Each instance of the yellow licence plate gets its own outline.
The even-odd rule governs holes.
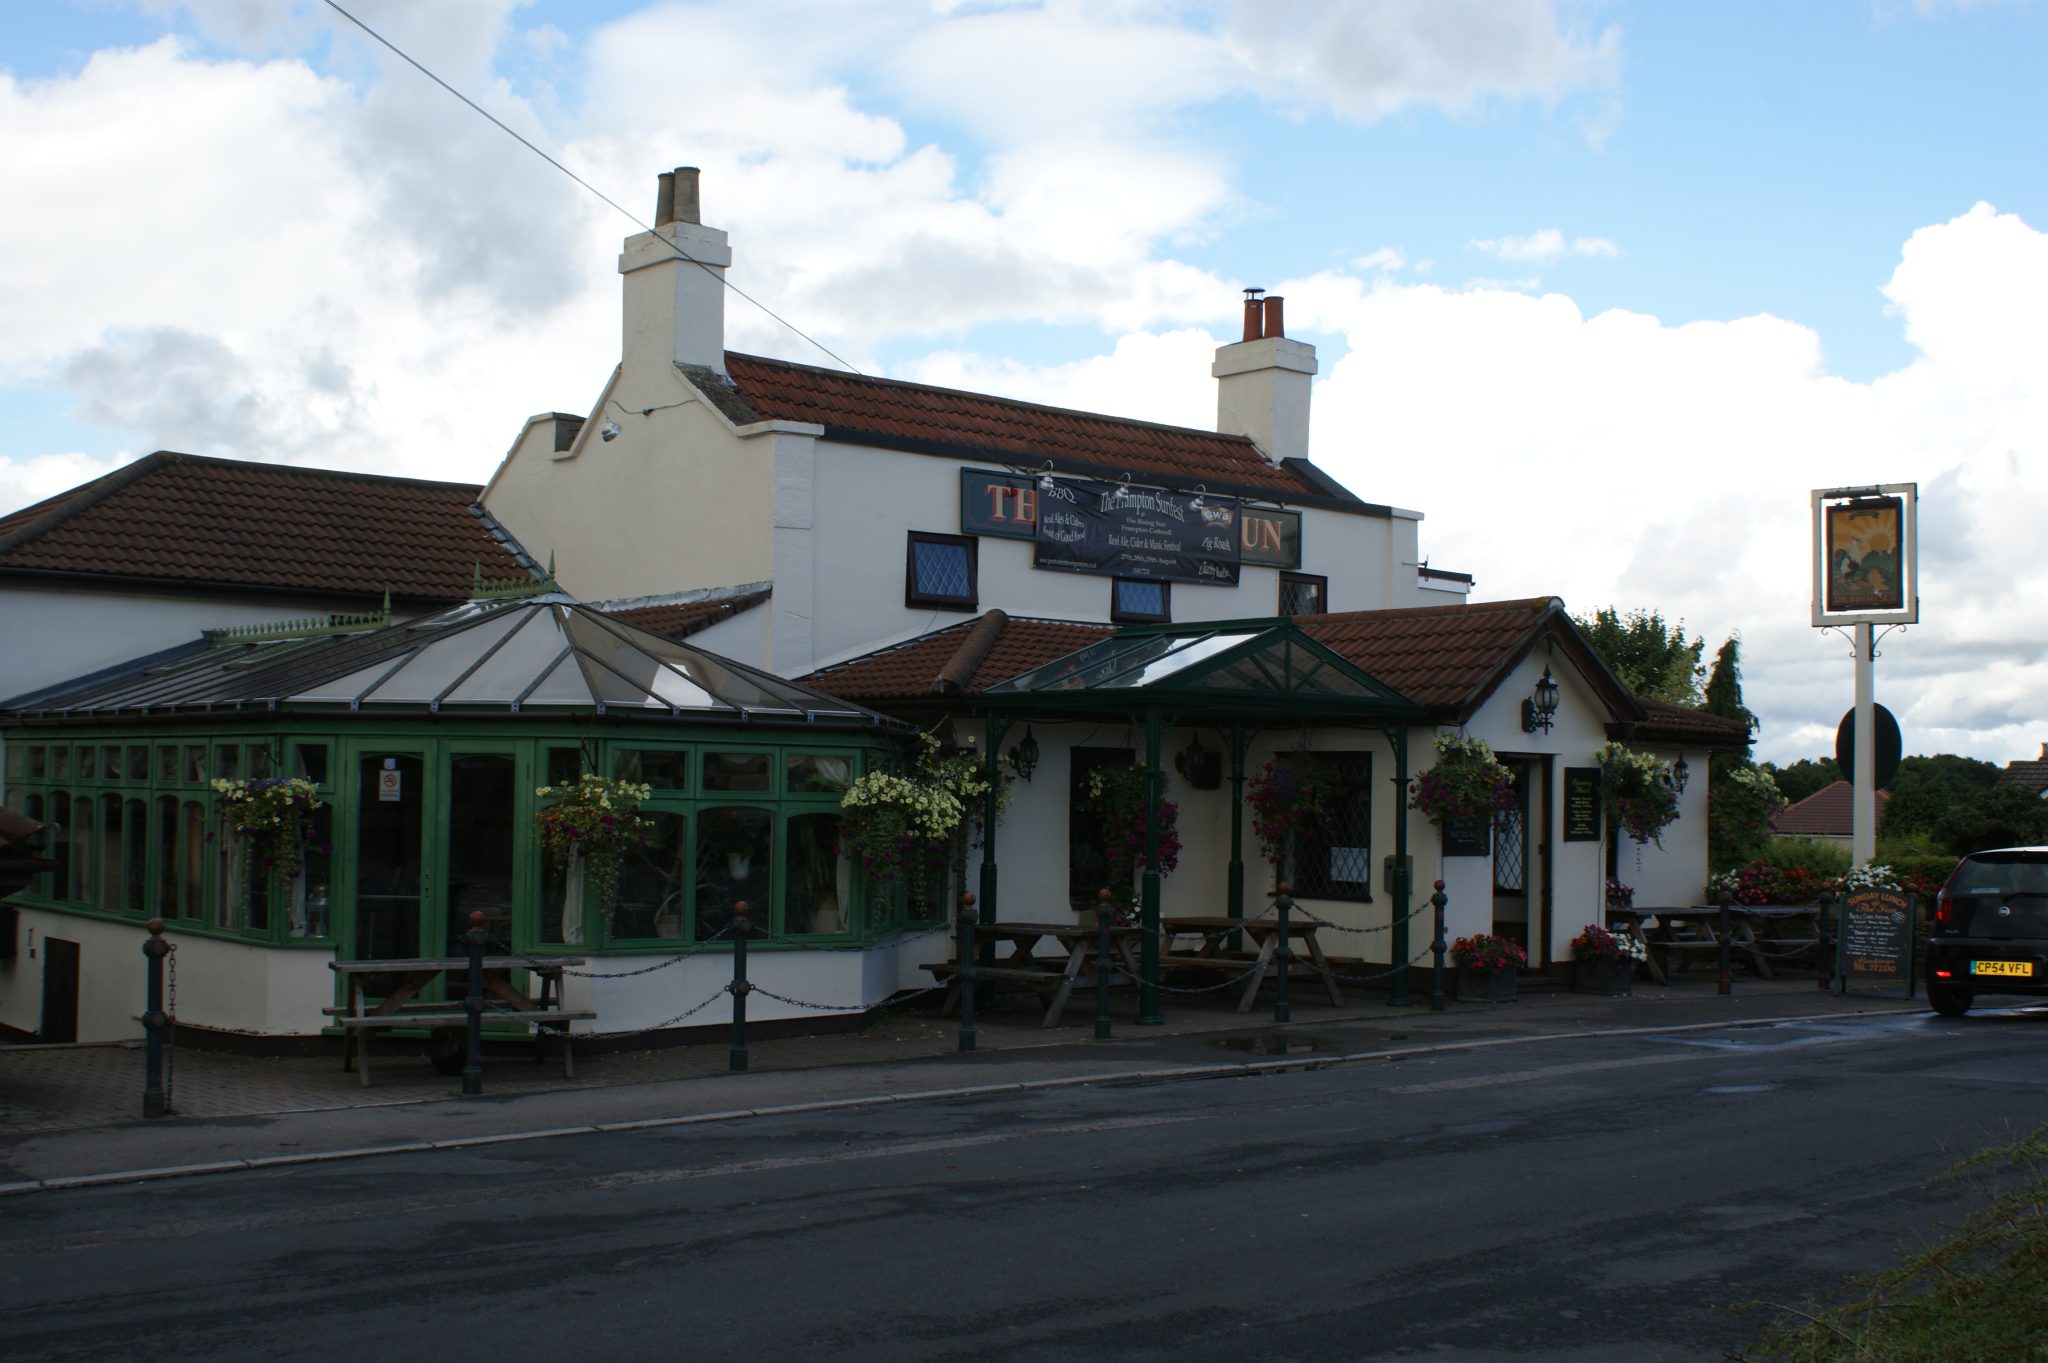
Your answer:
[[[2000,976],[2030,978],[2034,975],[2033,963],[2024,961],[1988,961],[1980,960],[1971,962],[1971,974],[1981,976]]]

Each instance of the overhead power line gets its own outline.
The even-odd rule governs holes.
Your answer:
[[[324,0],[330,8],[466,106],[643,230],[654,233],[678,258],[709,273],[726,288],[854,374],[861,375],[861,371],[844,358],[727,279],[723,274],[693,257],[654,228],[478,104],[334,0]]]

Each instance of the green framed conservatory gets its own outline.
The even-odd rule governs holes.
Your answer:
[[[187,959],[214,960],[222,986],[269,1003],[213,1009],[186,996],[185,1022],[270,1033],[316,1031],[332,988],[291,961],[450,955],[474,910],[504,950],[541,953],[670,954],[714,943],[743,899],[773,950],[875,942],[902,927],[900,904],[871,902],[839,853],[840,795],[865,769],[898,760],[902,725],[679,642],[634,629],[557,592],[521,599],[483,600],[407,625],[315,624],[216,633],[189,648],[18,700],[4,719],[6,807],[56,827],[50,870],[14,901],[43,936],[96,944],[76,983],[82,1031],[132,1035],[134,959],[108,948],[160,916]],[[543,852],[536,828],[543,787],[573,784],[589,772],[649,786],[643,840],[627,855],[609,911],[583,902],[582,880]],[[215,781],[308,781],[318,801],[302,872],[288,877],[263,866],[248,843],[224,831]],[[0,991],[0,1022],[16,1032],[38,1031],[15,1002],[29,990]]]

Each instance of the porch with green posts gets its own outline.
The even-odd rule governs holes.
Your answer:
[[[1245,760],[1253,735],[1266,729],[1338,726],[1376,730],[1392,748],[1397,791],[1407,789],[1408,726],[1426,717],[1423,709],[1281,618],[1177,625],[1127,626],[1110,637],[990,687],[972,700],[987,730],[983,749],[991,784],[980,870],[979,919],[993,924],[999,917],[999,872],[994,785],[1003,736],[1016,722],[1093,721],[1143,725],[1146,782],[1145,855],[1139,894],[1141,936],[1140,1025],[1159,1025],[1160,924],[1159,811],[1165,775],[1161,765],[1165,734],[1171,727],[1194,723],[1230,734],[1231,840],[1226,882],[1227,915],[1244,919],[1245,868],[1243,859]],[[1411,896],[1406,817],[1395,814],[1391,943],[1394,1005],[1407,1005],[1408,920]]]

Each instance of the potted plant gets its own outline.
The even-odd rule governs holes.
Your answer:
[[[1297,879],[1290,864],[1297,833],[1318,827],[1340,794],[1336,783],[1312,754],[1294,753],[1282,761],[1267,761],[1246,783],[1254,833],[1260,844],[1263,856],[1273,870],[1275,883]]]
[[[317,810],[322,807],[314,783],[299,777],[271,777],[251,780],[217,779],[210,784],[218,797],[218,813],[226,836],[243,843],[261,871],[274,871],[290,882],[302,874]]]
[[[652,795],[652,787],[586,772],[575,784],[538,787],[537,796],[547,802],[534,815],[539,838],[545,853],[565,871],[565,898],[562,925],[563,942],[574,944],[583,940],[582,911],[586,895],[593,895],[608,921],[624,859],[631,848],[643,842],[652,822],[638,815],[640,804]]]
[[[1514,774],[1497,760],[1489,745],[1479,738],[1457,734],[1441,734],[1434,740],[1437,762],[1409,783],[1409,807],[1418,810],[1440,826],[1456,821],[1490,819],[1494,813],[1511,808],[1515,803]]]
[[[920,734],[918,752],[907,774],[873,769],[850,783],[843,796],[839,845],[858,873],[879,889],[902,880],[914,902],[929,898],[932,877],[943,870],[956,849],[965,857],[958,835],[978,829],[990,786],[981,764],[968,752],[943,752],[936,737]],[[1008,782],[999,780],[995,788],[998,819],[1008,804]]]
[[[1639,844],[1661,841],[1661,831],[1678,817],[1678,797],[1664,763],[1651,753],[1634,750],[1621,743],[1610,741],[1597,750],[1595,756],[1601,772],[1601,792],[1611,824]]]
[[[1098,767],[1089,776],[1081,806],[1099,818],[1104,835],[1108,882],[1115,920],[1126,925],[1134,921],[1136,908],[1134,878],[1145,863],[1148,773],[1136,765]],[[1177,804],[1162,799],[1158,804],[1158,846],[1160,875],[1175,871],[1182,845],[1177,830]]]
[[[1633,908],[1633,888],[1614,877],[1608,877],[1605,882],[1605,906],[1609,911],[1626,910]]]
[[[1646,958],[1647,950],[1643,942],[1631,935],[1612,932],[1595,924],[1588,924],[1569,943],[1574,963],[1574,992],[1606,996],[1626,996],[1632,993],[1631,977],[1636,963]]]
[[[1517,998],[1517,969],[1527,963],[1523,947],[1508,937],[1483,933],[1455,939],[1450,948],[1450,956],[1454,964],[1455,995],[1459,1002],[1489,1002],[1512,1001]]]

